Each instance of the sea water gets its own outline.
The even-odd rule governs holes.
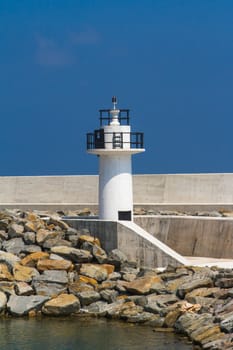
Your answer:
[[[116,321],[110,321],[103,319],[58,318],[24,319],[4,319],[0,320],[0,349],[3,350],[94,350],[156,350],[188,350],[193,349],[191,345],[187,343],[185,339],[181,339],[171,333],[162,333],[154,332],[151,327],[137,325]]]

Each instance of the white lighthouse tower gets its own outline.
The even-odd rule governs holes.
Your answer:
[[[145,151],[143,144],[143,133],[132,133],[129,121],[129,109],[116,109],[117,101],[115,95],[112,99],[113,109],[100,109],[100,128],[91,133],[87,133],[87,152],[99,156],[99,219],[104,220],[127,220],[131,221],[133,216],[133,200],[132,177],[132,165],[131,157],[133,154],[140,153]]]

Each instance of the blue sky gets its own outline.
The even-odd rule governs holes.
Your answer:
[[[95,174],[98,170],[97,158],[86,153],[86,134],[98,127],[98,108],[110,108],[112,95],[118,96],[119,108],[131,108],[131,123],[133,131],[144,132],[146,153],[133,156],[133,168],[135,173],[166,173],[233,172],[232,152],[233,148],[233,19],[233,2],[225,0],[133,0],[79,0],[0,0],[0,114],[1,126],[0,149],[0,175],[54,175]]]

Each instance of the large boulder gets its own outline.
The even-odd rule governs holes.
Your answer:
[[[15,295],[15,282],[4,281],[0,281],[0,291],[4,292],[7,296],[11,295]]]
[[[42,281],[46,283],[53,283],[62,284],[67,284],[68,282],[68,275],[66,271],[54,270],[45,270],[41,275],[37,276],[32,280],[37,281]]]
[[[20,265],[21,264],[16,264],[13,269],[13,271],[14,279],[17,281],[27,282],[31,282],[33,278],[38,278],[40,275],[38,271],[34,268]]]
[[[15,286],[15,290],[17,295],[22,296],[28,296],[34,294],[34,290],[33,289],[28,283],[24,282],[17,282]]]
[[[126,284],[125,287],[128,291],[134,294],[146,294],[150,293],[151,289],[153,285],[154,284],[159,282],[160,283],[162,282],[159,276],[155,275],[156,276],[150,276],[140,277]]]
[[[34,252],[36,253],[31,253],[31,254],[22,259],[20,263],[24,266],[35,267],[38,261],[44,259],[48,259],[49,255],[48,253],[44,252]],[[1,257],[1,253],[0,255]]]
[[[82,244],[86,242],[90,243],[94,245],[96,245],[100,247],[100,242],[98,238],[96,237],[95,237],[88,235],[80,235],[78,241],[78,245],[81,246],[82,246]]]
[[[13,223],[9,225],[8,230],[8,234],[10,238],[22,237],[23,235],[24,230],[24,226],[13,222]]]
[[[49,298],[50,297],[36,295],[30,296],[21,296],[11,295],[7,304],[7,308],[9,313],[12,315],[17,316],[21,316],[26,315],[32,310],[38,310]]]
[[[109,254],[108,259],[109,263],[114,265],[119,268],[121,264],[125,263],[128,260],[126,255],[121,251],[118,249],[113,249]]]
[[[11,273],[9,267],[6,263],[0,263],[0,280],[3,281],[13,281],[14,279],[13,275]]]
[[[6,251],[0,251],[0,262],[6,263],[11,269],[13,268],[16,263],[20,261],[20,258],[13,254],[5,252]]]
[[[71,247],[63,246],[56,246],[51,248],[51,252],[55,254],[59,255],[68,259],[76,263],[81,263],[90,262],[92,259],[92,254],[88,251]]]
[[[97,281],[100,282],[106,280],[108,276],[108,269],[102,265],[92,264],[82,264],[80,271],[80,275],[81,274],[88,277],[93,278]]]
[[[85,291],[84,291],[77,293],[77,295],[80,301],[82,306],[88,305],[101,299],[100,294],[97,292],[93,290],[87,290]]]
[[[55,298],[52,299],[45,303],[42,309],[42,312],[47,315],[59,316],[68,315],[79,312],[80,307],[80,303],[78,298],[71,294],[61,294]]]
[[[2,247],[5,250],[9,253],[16,254],[16,255],[20,253],[23,249],[24,250],[25,245],[23,239],[21,238],[13,238],[9,240],[3,242]]]
[[[63,232],[59,231],[52,231],[45,229],[40,229],[36,234],[36,240],[38,244],[43,244],[46,240],[51,239],[57,238],[62,239],[64,235]]]
[[[55,283],[51,283],[40,281],[34,281],[32,284],[33,287],[37,295],[42,295],[52,297],[56,296],[62,293],[65,293],[67,289],[66,286],[66,285]]]
[[[213,282],[211,278],[207,277],[205,279],[205,277],[203,278],[196,278],[190,281],[179,286],[179,287],[177,290],[177,294],[180,298],[184,298],[186,294],[190,292],[195,289],[203,287],[210,288],[208,287],[213,287]]]
[[[42,259],[44,260],[39,260],[37,263],[37,269],[41,272],[47,270],[67,270],[65,271],[71,270],[72,266],[72,262],[64,259],[59,260],[51,259]]]
[[[103,264],[107,262],[107,258],[108,258],[106,253],[102,248],[97,245],[93,245],[92,252],[93,255],[98,262],[99,264]]]

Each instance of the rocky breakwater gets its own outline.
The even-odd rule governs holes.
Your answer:
[[[233,270],[228,269],[188,267],[181,266],[177,268],[168,267],[163,271],[137,266],[135,262],[128,261],[126,256],[117,249],[107,253],[103,250],[98,239],[89,235],[87,231],[81,232],[69,227],[57,214],[50,215],[36,212],[2,211],[0,217],[0,313],[2,317],[47,315],[54,316],[74,315],[79,316],[86,315],[104,317],[124,320],[131,323],[138,323],[151,326],[154,331],[170,330],[187,336],[193,343],[195,347],[206,349],[233,349]]]

